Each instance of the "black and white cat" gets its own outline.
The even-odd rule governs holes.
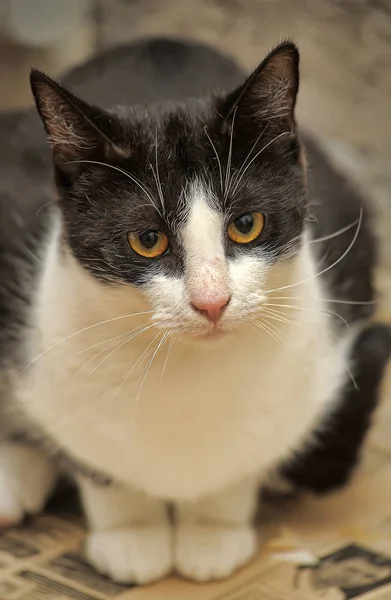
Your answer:
[[[56,480],[56,458],[69,467],[78,482],[91,530],[87,543],[87,554],[95,568],[121,582],[151,583],[174,570],[196,581],[225,577],[253,556],[258,546],[253,520],[261,485],[326,490],[344,482],[355,463],[376,402],[383,369],[391,348],[388,330],[380,325],[365,325],[374,308],[372,274],[376,259],[375,244],[366,208],[354,189],[330,167],[317,147],[308,139],[312,172],[307,180],[305,155],[294,118],[298,81],[299,51],[290,41],[272,51],[250,77],[233,91],[184,101],[173,84],[171,101],[147,102],[107,112],[88,104],[36,70],[30,75],[33,93],[52,148],[58,204],[41,212],[41,234],[35,248],[41,260],[39,278],[18,329],[19,350],[4,369],[2,411],[5,434],[0,451],[0,516],[9,523],[41,509]]]

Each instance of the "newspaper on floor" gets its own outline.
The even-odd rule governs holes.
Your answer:
[[[46,515],[39,517],[22,527],[4,531],[0,537],[0,600],[317,600],[363,599],[391,600],[391,464],[380,454],[368,461],[361,476],[348,489],[323,499],[303,499],[288,510],[274,510],[272,519],[279,531],[265,543],[259,557],[229,580],[202,585],[174,578],[146,587],[131,587],[118,584],[96,573],[83,558],[82,545],[85,534],[81,522],[76,519]]]

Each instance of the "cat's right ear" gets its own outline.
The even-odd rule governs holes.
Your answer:
[[[69,178],[78,174],[91,161],[105,161],[112,152],[124,152],[120,123],[116,117],[83,101],[38,70],[31,70],[30,81],[37,108],[42,120],[52,149],[54,162],[58,170]]]

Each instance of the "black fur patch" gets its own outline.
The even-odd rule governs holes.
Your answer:
[[[374,290],[373,279],[377,258],[377,247],[369,202],[349,180],[331,164],[326,155],[310,136],[304,136],[304,144],[308,154],[309,212],[310,226],[313,239],[324,238],[324,241],[312,245],[319,260],[319,271],[326,270],[322,277],[325,297],[330,300],[329,309],[334,312],[335,325],[342,329],[346,327],[344,320],[349,324],[366,319],[373,314],[376,300]],[[361,213],[361,224],[358,228]],[[342,233],[334,235],[344,229]]]

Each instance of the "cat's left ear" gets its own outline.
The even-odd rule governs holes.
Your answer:
[[[87,163],[92,160],[103,161],[112,153],[121,151],[121,127],[117,118],[103,110],[90,105],[80,99],[38,70],[31,70],[30,81],[37,108],[42,120],[52,149],[54,162],[57,169],[66,176],[71,178],[85,168]]]
[[[240,126],[254,132],[267,126],[269,132],[276,134],[285,131],[295,131],[295,118],[294,113],[299,84],[299,53],[295,44],[291,42],[284,42],[271,51],[258,67],[239,88],[229,95],[226,101],[227,112],[225,116],[232,119],[235,113],[235,128]]]

